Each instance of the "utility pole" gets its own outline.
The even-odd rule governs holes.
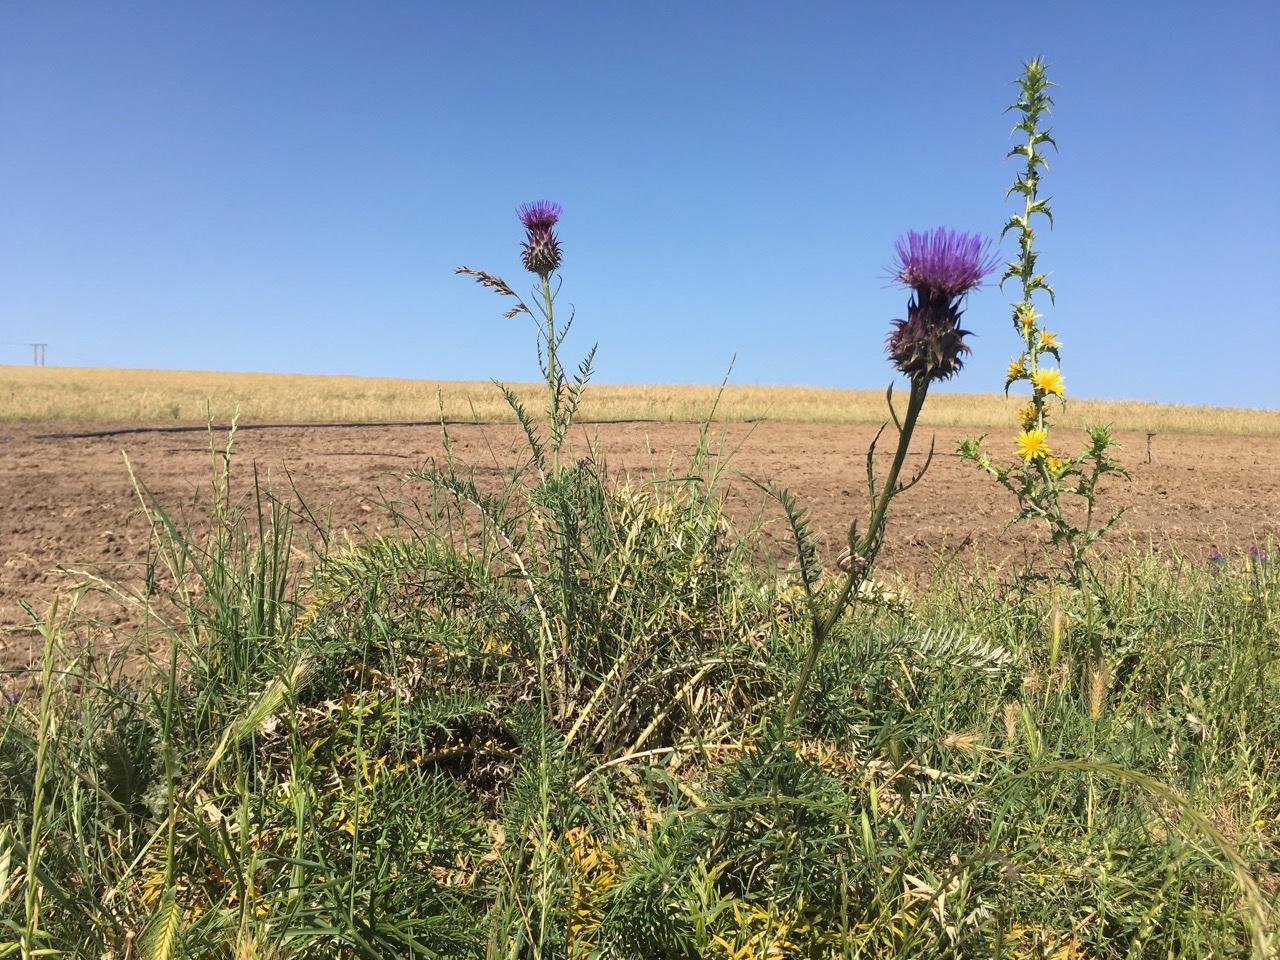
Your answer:
[[[42,367],[45,366],[45,353],[46,343],[33,343],[33,365]]]

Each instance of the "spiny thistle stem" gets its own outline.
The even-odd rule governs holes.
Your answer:
[[[898,490],[898,479],[908,451],[916,422],[923,407],[928,388],[928,380],[921,378],[912,381],[907,409],[901,423],[897,448],[888,476],[878,495],[865,535],[858,544],[851,544],[854,556],[841,591],[825,619],[816,628],[785,716],[785,725],[790,726],[797,716],[803,696],[820,652],[853,595],[867,576],[883,541],[889,502]]]
[[[542,311],[545,317],[546,325],[547,357],[546,374],[548,389],[548,413],[553,433],[552,451],[553,465],[553,474],[559,474],[559,449],[562,438],[558,434],[560,419],[560,390],[563,379],[558,366],[556,336],[553,307],[554,298],[551,290],[549,273],[540,277],[543,302]]]
[[[825,617],[814,616],[812,639],[785,716],[788,727],[794,722],[821,649],[872,567],[883,542],[888,508],[892,498],[920,480],[929,464],[928,460],[912,480],[901,484],[899,478],[930,384],[957,374],[969,349],[963,339],[969,333],[959,327],[965,295],[979,286],[998,264],[990,252],[991,242],[978,235],[939,228],[924,232],[911,231],[894,244],[899,261],[890,268],[889,279],[911,289],[906,318],[894,320],[886,343],[890,361],[910,380],[911,390],[905,415],[900,422],[892,408],[892,387],[889,394],[890,411],[898,430],[898,445],[886,480],[877,492],[873,467],[874,441],[868,454],[868,478],[873,506],[866,533],[858,539],[855,525],[849,532],[850,564],[841,592]]]
[[[1048,129],[1040,129],[1040,122],[1054,104],[1046,89],[1055,85],[1046,77],[1046,64],[1038,58],[1024,64],[1024,76],[1019,80],[1020,98],[1007,109],[1021,112],[1022,118],[1013,130],[1026,134],[1026,142],[1015,145],[1006,156],[1025,156],[1026,165],[1006,194],[1018,193],[1024,196],[1024,212],[1011,216],[1002,231],[1002,237],[1013,228],[1018,230],[1019,260],[1008,264],[1000,282],[1001,286],[1010,279],[1019,279],[1023,296],[1013,307],[1013,323],[1024,344],[1023,354],[1010,364],[1005,387],[1006,396],[1011,383],[1024,379],[1030,381],[1033,390],[1031,404],[1022,420],[1022,432],[1017,441],[1017,448],[1047,482],[1052,466],[1047,436],[1049,427],[1046,401],[1050,395],[1064,396],[1062,379],[1056,368],[1042,368],[1040,357],[1047,353],[1060,362],[1057,335],[1039,326],[1033,299],[1036,291],[1044,291],[1055,302],[1055,292],[1043,273],[1036,271],[1038,254],[1034,249],[1035,234],[1032,219],[1037,214],[1046,218],[1052,228],[1053,219],[1048,200],[1039,198],[1040,169],[1048,170],[1048,163],[1040,149],[1043,144],[1057,146]]]
[[[929,384],[927,380],[912,380],[908,405],[899,434],[899,444],[887,478],[869,523],[864,555],[868,569],[873,562],[883,542],[887,510],[890,500],[897,491],[898,479],[911,441],[914,428],[924,404]]]

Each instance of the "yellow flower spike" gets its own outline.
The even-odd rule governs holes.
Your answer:
[[[1043,429],[1033,428],[1023,430],[1015,439],[1016,451],[1027,462],[1040,458],[1047,457],[1051,452],[1047,442],[1047,431]]]
[[[1035,371],[1030,378],[1036,390],[1041,393],[1046,394],[1064,395],[1064,384],[1063,379],[1058,369],[1045,367]]]

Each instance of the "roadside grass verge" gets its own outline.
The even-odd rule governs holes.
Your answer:
[[[615,482],[600,451],[543,476],[534,459],[516,464],[495,494],[449,456],[410,474],[384,501],[397,522],[393,536],[333,543],[292,492],[232,482],[223,456],[210,518],[174,516],[138,482],[157,572],[148,591],[119,595],[134,612],[141,646],[162,636],[169,649],[138,682],[100,675],[73,645],[74,608],[40,617],[47,652],[41,680],[0,713],[0,955],[95,957],[1182,957],[1274,955],[1280,809],[1276,567],[1264,549],[1203,570],[1136,554],[1107,564],[1094,596],[1060,587],[1027,590],[984,573],[980,555],[940,569],[915,597],[874,590],[840,623],[818,663],[796,726],[782,722],[808,640],[802,591],[792,571],[760,563],[758,531],[731,528],[723,513],[714,436],[708,434],[685,469],[645,485]]]

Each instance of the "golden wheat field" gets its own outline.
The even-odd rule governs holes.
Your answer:
[[[0,366],[0,389],[5,400],[0,419],[30,421],[64,420],[165,421],[325,422],[512,421],[512,414],[495,385],[486,381],[449,381],[254,373],[55,367]],[[886,418],[884,391],[789,386],[731,385],[590,385],[579,420],[699,421],[712,414],[720,422],[768,421],[826,423],[876,423]],[[1108,422],[1116,432],[1190,433],[1270,436],[1280,434],[1280,410],[1253,410],[1110,400],[1073,399],[1056,419],[1063,428]],[[937,392],[932,392],[920,422],[935,426],[980,427],[1009,425],[1025,399],[994,394]],[[531,411],[539,409],[545,385],[511,384]]]

